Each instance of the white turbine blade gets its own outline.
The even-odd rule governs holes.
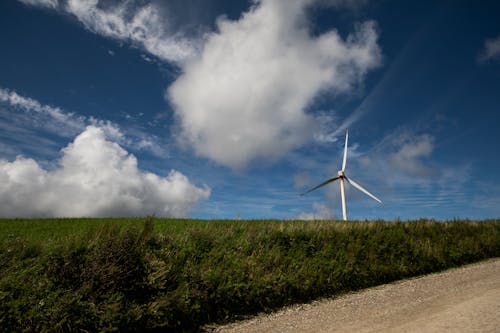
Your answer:
[[[305,192],[300,195],[304,195],[311,192],[336,180],[340,178],[341,177],[337,176],[332,178],[324,182]]]
[[[342,171],[345,171],[346,165],[347,153],[348,137],[348,129],[346,129],[346,134],[345,145],[343,158]]]
[[[375,196],[369,192],[360,185],[353,180],[347,177],[345,177],[348,182],[359,190],[363,192],[367,195],[369,196],[375,200],[382,204],[383,202]]]

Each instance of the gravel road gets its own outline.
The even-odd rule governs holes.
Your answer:
[[[259,316],[248,320],[224,326],[213,328],[214,332],[224,333],[237,332],[412,332],[500,332],[500,258],[498,258],[431,275],[401,281],[364,290],[359,292],[346,294],[337,298],[321,300],[308,304],[289,307],[272,314]]]

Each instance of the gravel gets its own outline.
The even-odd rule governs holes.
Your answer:
[[[435,274],[400,281],[367,289],[330,299],[326,299],[306,304],[291,306],[274,313],[260,315],[251,319],[223,326],[207,327],[208,331],[221,333],[280,332],[448,332],[500,332],[500,258],[497,258]]]

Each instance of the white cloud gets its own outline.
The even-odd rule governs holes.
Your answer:
[[[457,164],[449,165],[437,160],[435,138],[429,134],[416,132],[406,128],[400,128],[382,139],[373,149],[363,154],[350,165],[356,169],[355,174],[364,175],[371,184],[366,188],[384,201],[386,209],[392,206],[414,211],[417,216],[424,216],[429,210],[438,207],[442,209],[447,208],[451,211],[460,206],[468,205],[467,193],[466,189],[471,179],[471,166],[464,164]],[[357,176],[353,175],[357,181]]]
[[[404,128],[396,130],[384,138],[368,153],[359,152],[359,159],[352,160],[359,162],[363,169],[370,170],[378,170],[373,176],[377,176],[389,183],[420,184],[423,182],[427,183],[430,176],[434,176],[440,172],[435,165],[431,164],[430,158],[434,150],[434,137],[426,133],[418,134]]]
[[[299,189],[303,189],[307,186],[310,186],[311,182],[311,177],[309,173],[307,172],[300,172],[295,174],[294,174],[293,178],[294,184],[294,188]]]
[[[398,143],[399,146],[397,151],[389,155],[389,163],[398,170],[403,172],[408,175],[413,176],[428,176],[432,174],[432,169],[425,165],[422,160],[429,157],[433,151],[434,147],[434,138],[426,134],[416,136],[407,136],[399,138]]]
[[[344,39],[334,30],[315,36],[310,35],[307,9],[313,5],[358,9],[366,1],[354,0],[255,0],[249,11],[236,21],[220,18],[217,22],[217,31],[202,37],[188,37],[178,28],[174,28],[166,7],[155,2],[110,2],[95,0],[69,0],[57,2],[57,10],[74,16],[88,29],[94,33],[131,43],[166,61],[178,63],[183,73],[170,88],[167,95],[177,114],[180,141],[192,147],[197,154],[234,168],[242,168],[253,162],[260,162],[262,158],[268,163],[315,138],[318,142],[331,142],[334,138],[319,118],[306,113],[307,108],[319,93],[327,91],[332,94],[346,93],[362,81],[366,72],[380,63],[380,53],[374,21],[356,25],[355,30]],[[30,4],[43,6],[44,1],[29,0]]]
[[[485,42],[483,50],[481,51],[479,57],[478,55],[478,60],[481,61],[496,60],[500,60],[500,36],[497,37],[492,39],[487,39]]]
[[[105,132],[106,136],[124,146],[139,150],[148,151],[154,155],[160,157],[164,157],[168,155],[168,151],[160,144],[156,136],[134,129],[127,129],[125,134],[123,129],[117,124],[108,120],[99,119],[92,117],[87,117],[68,112],[58,107],[42,104],[38,101],[34,99],[20,95],[14,91],[0,87],[0,103],[5,103],[14,108],[16,110],[6,110],[0,109],[0,117],[5,113],[5,118],[9,120],[10,131],[14,131],[15,122],[24,130],[30,127],[34,128],[38,132],[42,130],[61,137],[71,138],[81,132],[89,125],[93,125],[100,128]],[[22,113],[16,112],[13,111],[22,111]]]
[[[199,201],[208,199],[210,195],[210,187],[199,188],[192,184],[186,176],[173,170],[165,177],[139,170],[136,158],[127,152],[117,144],[106,139],[104,131],[97,127],[89,126],[70,144],[62,150],[62,156],[57,169],[49,171],[43,170],[35,160],[18,157],[12,162],[0,160],[0,217],[87,216],[91,217],[114,216],[142,216],[150,214],[161,216],[185,216]]]
[[[85,126],[86,118],[81,116],[78,116],[72,113],[68,113],[59,108],[48,105],[43,105],[39,102],[31,98],[22,96],[15,92],[7,89],[0,88],[0,102],[3,102],[27,112],[32,113],[35,118],[39,118],[38,123],[43,125],[52,132],[58,133],[62,135],[73,135],[77,132],[82,130]]]
[[[333,210],[325,205],[316,203],[313,203],[313,212],[309,212],[309,213],[304,212],[297,214],[296,219],[299,220],[332,220],[334,219],[334,215]]]
[[[318,143],[326,144],[330,144],[335,142],[339,139],[337,138],[338,134],[337,131],[341,134],[341,128],[339,128],[337,116],[333,110],[329,110],[331,111],[316,112],[315,119],[318,125],[315,133],[314,134],[314,140]],[[336,132],[331,132],[331,128],[337,128]]]
[[[58,4],[58,0],[18,0],[21,2],[27,5],[31,5],[43,7],[52,8],[54,9],[57,8]]]
[[[181,32],[174,32],[169,25],[169,18],[166,9],[154,3],[148,3],[144,5],[137,5],[132,1],[124,1],[110,4],[105,1],[95,0],[70,0],[66,2],[55,0],[19,0],[26,4],[44,7],[50,7],[72,15],[88,29],[94,33],[107,37],[128,42],[141,47],[153,55],[163,60],[177,63],[181,63],[197,54],[199,41],[194,38],[188,38]]]
[[[183,66],[183,73],[168,91],[168,96],[178,116],[182,141],[192,146],[197,154],[234,168],[242,168],[253,162],[277,159],[288,151],[302,145],[311,140],[319,122],[304,111],[318,93],[325,91],[337,94],[349,91],[362,80],[367,71],[380,63],[380,53],[374,21],[358,24],[354,32],[344,40],[333,30],[318,36],[312,36],[308,30],[306,7],[315,1],[301,0],[287,1],[263,0],[255,2],[254,6],[237,21],[232,21],[222,18],[217,23],[218,31],[208,35],[201,56]]]

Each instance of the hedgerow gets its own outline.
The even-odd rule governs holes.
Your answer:
[[[0,220],[0,235],[4,230],[0,245],[0,330],[7,332],[38,331],[70,332],[75,331],[199,331],[205,324],[228,321],[290,304],[339,294],[408,277],[434,272],[500,255],[500,220],[442,222],[425,220],[406,222],[316,222],[292,221],[180,221],[147,218],[141,225],[138,220],[121,223],[120,219],[102,220],[97,226],[93,220],[53,220],[53,234],[42,239],[27,231],[48,224],[47,220],[18,221],[14,220]],[[57,227],[61,223],[81,223],[77,231],[58,234]],[[16,232],[17,222],[24,226]]]

